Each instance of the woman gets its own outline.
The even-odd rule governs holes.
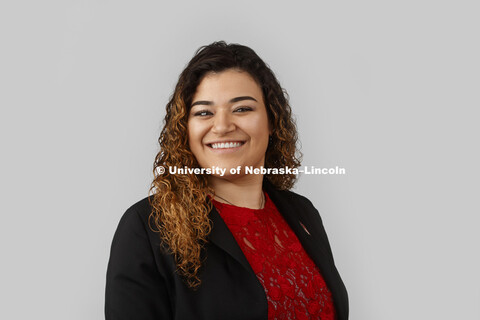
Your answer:
[[[309,200],[288,190],[293,186],[296,176],[292,173],[276,174],[265,169],[300,167],[296,147],[297,135],[287,98],[273,73],[251,48],[239,45],[217,42],[199,49],[180,76],[173,95],[167,106],[164,126],[159,141],[161,147],[154,164],[155,179],[152,184],[152,195],[131,206],[121,219],[113,241],[107,275],[105,312],[108,320],[133,319],[348,319],[347,292],[335,266],[329,243],[318,212]]]

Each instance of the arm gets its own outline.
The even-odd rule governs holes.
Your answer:
[[[119,224],[112,243],[107,273],[105,303],[105,314],[106,320],[154,320],[172,319],[171,305],[165,280],[157,269],[145,227],[139,215],[133,207],[126,211]]]

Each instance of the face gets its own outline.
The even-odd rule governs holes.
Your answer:
[[[207,74],[198,86],[192,100],[192,105],[188,119],[188,132],[189,146],[201,167],[205,168],[218,167],[227,169],[225,176],[235,179],[234,175],[229,175],[229,169],[247,166],[259,167],[264,165],[269,136],[271,131],[261,88],[248,73],[232,69],[221,72]]]

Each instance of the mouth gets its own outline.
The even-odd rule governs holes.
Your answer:
[[[216,142],[207,144],[207,146],[211,148],[216,150],[229,149],[234,149],[240,147],[244,144],[245,144],[245,141],[228,141],[224,142]]]

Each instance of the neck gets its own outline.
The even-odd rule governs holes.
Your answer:
[[[231,180],[221,179],[213,176],[209,179],[209,183],[219,197],[215,197],[215,200],[219,201],[219,202],[232,204],[236,206],[254,209],[259,209],[264,205],[263,190],[262,191],[263,183],[263,175],[250,175],[243,179]]]

